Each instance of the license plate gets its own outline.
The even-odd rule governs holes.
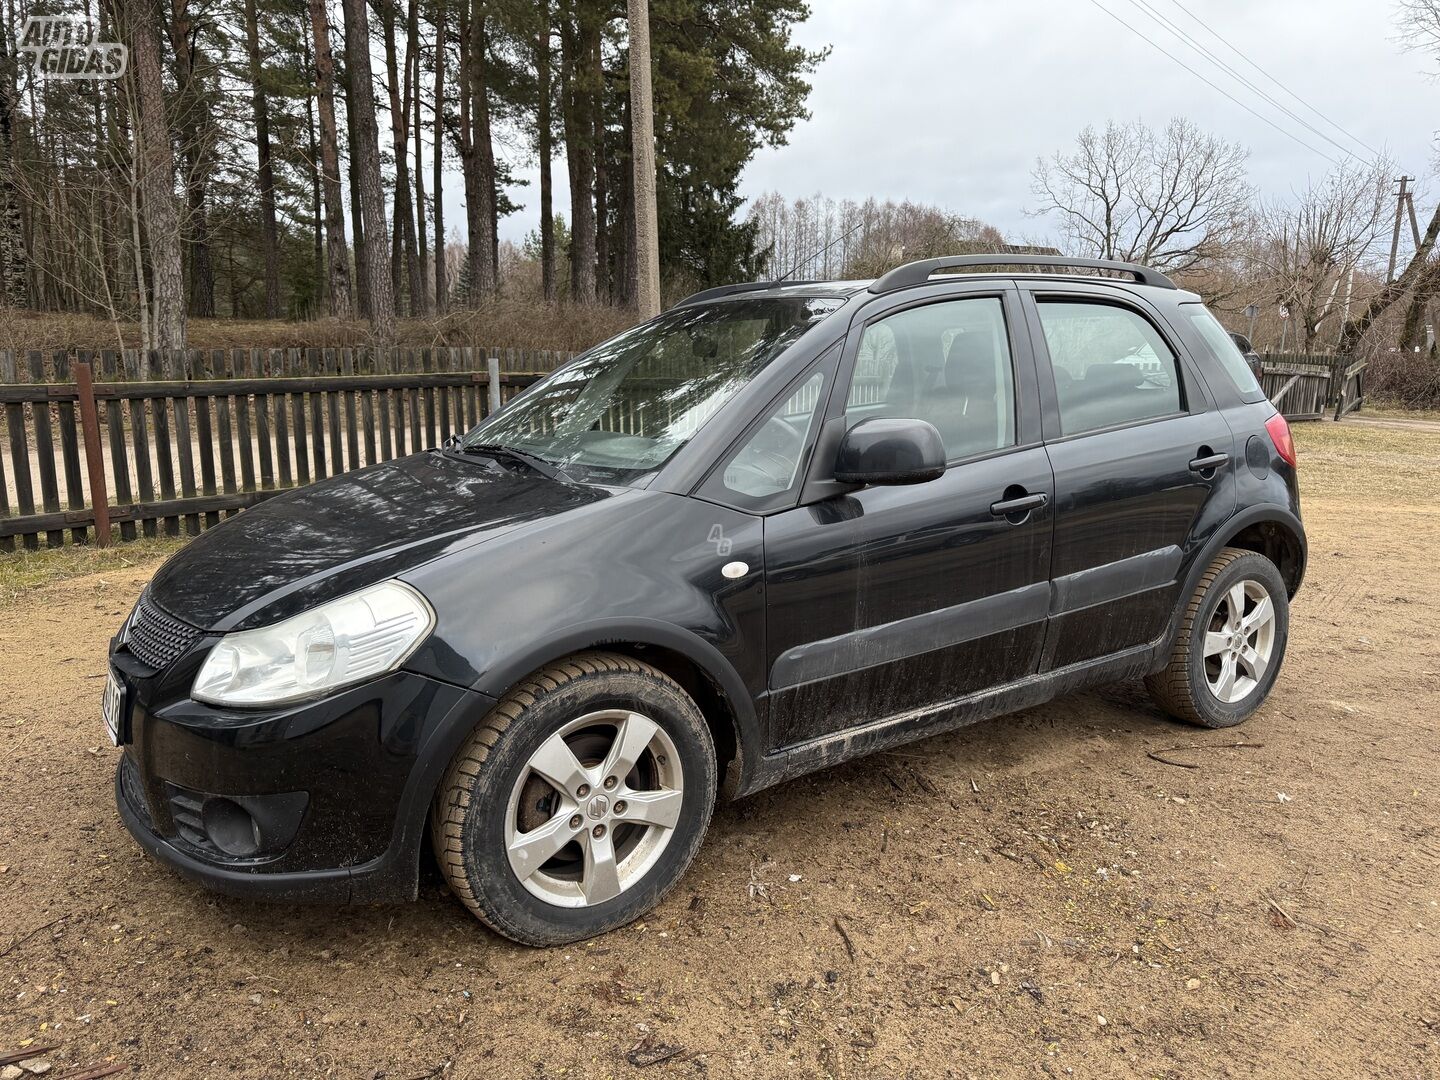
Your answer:
[[[108,675],[102,701],[102,716],[111,744],[118,746],[121,742],[124,694],[123,687],[112,671]]]

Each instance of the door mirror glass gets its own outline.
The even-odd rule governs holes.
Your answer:
[[[946,448],[936,427],[927,421],[910,418],[870,418],[857,423],[845,433],[838,451],[834,471],[834,479],[843,483],[894,485],[921,483],[936,479],[944,474],[946,465]]]

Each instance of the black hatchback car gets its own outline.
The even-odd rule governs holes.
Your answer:
[[[559,368],[460,439],[274,498],[196,539],[157,573],[113,642],[104,714],[123,752],[116,777],[120,816],[144,848],[198,882],[236,895],[354,902],[415,898],[427,836],[450,888],[487,925],[520,942],[554,945],[635,920],[672,889],[699,848],[717,797],[735,798],[824,766],[1112,680],[1142,678],[1170,716],[1214,728],[1241,722],[1267,697],[1285,654],[1289,600],[1307,560],[1290,435],[1227,334],[1196,296],[1138,265],[985,255],[912,263],[871,282],[757,283],[705,291]]]

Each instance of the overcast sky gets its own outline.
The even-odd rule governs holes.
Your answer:
[[[813,77],[810,120],[799,123],[784,147],[762,150],[746,171],[742,191],[748,198],[775,189],[792,198],[818,192],[837,198],[892,198],[931,202],[996,225],[1012,239],[1049,236],[1049,222],[1025,215],[1035,205],[1029,179],[1036,157],[1069,146],[1085,125],[1139,118],[1156,127],[1178,114],[1250,148],[1250,179],[1265,195],[1283,197],[1334,167],[1320,152],[1341,160],[1343,153],[1194,52],[1143,9],[1161,14],[1294,113],[1363,158],[1371,154],[1278,88],[1205,30],[1209,26],[1315,109],[1413,175],[1430,174],[1435,117],[1440,116],[1440,85],[1426,77],[1432,62],[1398,44],[1392,0],[812,0],[813,16],[797,30],[797,40],[810,47],[834,47]],[[516,192],[528,209],[502,223],[502,236],[517,240],[537,224],[535,187]],[[1316,149],[1301,146],[1183,68],[1178,59]],[[1175,56],[1172,61],[1101,10],[1102,5]],[[568,194],[556,192],[556,209],[568,208]],[[563,160],[555,168],[557,188],[565,178]]]

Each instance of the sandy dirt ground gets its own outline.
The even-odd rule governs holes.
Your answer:
[[[1294,610],[1289,656],[1271,701],[1240,730],[1191,730],[1165,720],[1135,684],[1100,689],[800,780],[719,811],[705,846],[683,885],[645,922],[580,946],[538,952],[496,939],[471,919],[428,869],[418,904],[370,908],[274,908],[216,898],[183,883],[138,851],[117,820],[98,711],[105,643],[156,564],[25,589],[0,612],[0,1053],[52,1045],[53,1076],[83,1064],[119,1063],[140,1077],[926,1077],[1438,1077],[1440,1060],[1440,433],[1343,424],[1299,431],[1312,561]]]

